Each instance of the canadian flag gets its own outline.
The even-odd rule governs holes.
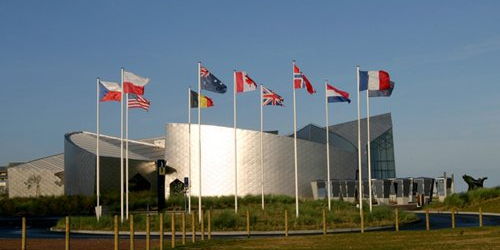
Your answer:
[[[248,76],[246,72],[242,71],[237,71],[239,72],[235,72],[236,90],[238,92],[242,92],[253,91],[257,89],[257,84]]]

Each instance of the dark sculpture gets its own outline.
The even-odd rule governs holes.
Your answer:
[[[477,179],[477,180],[472,177],[468,175],[464,174],[463,177],[464,181],[468,184],[468,191],[469,191],[484,187],[483,186],[483,182],[488,178],[486,177],[485,177]]]

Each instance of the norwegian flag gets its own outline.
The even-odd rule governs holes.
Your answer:
[[[237,71],[239,72],[235,72],[236,87],[236,91],[239,92],[243,92],[252,91],[257,89],[257,85],[254,80],[249,77],[246,72],[242,71]]]
[[[294,89],[298,89],[303,88],[305,87],[310,94],[314,94],[316,91],[306,76],[302,73],[298,67],[294,64],[293,67],[294,88]]]
[[[268,105],[273,106],[283,106],[283,102],[284,100],[281,96],[277,95],[274,91],[268,89],[262,86],[262,97],[263,101],[262,105],[264,106]]]
[[[150,102],[142,96],[141,95],[129,94],[128,105],[129,108],[141,108],[147,111],[148,111],[150,106]]]

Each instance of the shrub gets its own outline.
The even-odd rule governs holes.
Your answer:
[[[237,228],[239,224],[240,218],[238,215],[233,212],[228,211],[224,211],[221,213],[213,219],[213,224],[215,228],[228,229]]]

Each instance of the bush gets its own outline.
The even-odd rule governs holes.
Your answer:
[[[221,213],[213,219],[213,224],[215,228],[228,229],[237,228],[239,225],[240,217],[236,214],[233,212],[228,211],[224,211]]]

